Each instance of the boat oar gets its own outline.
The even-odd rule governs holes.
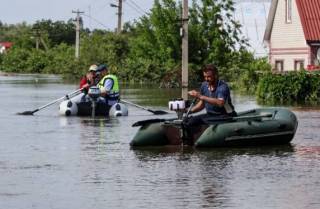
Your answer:
[[[142,126],[154,123],[165,122],[172,121],[176,120],[176,118],[166,119],[162,119],[157,118],[153,119],[149,119],[135,122],[136,123],[132,124],[132,127]]]
[[[139,126],[143,126],[149,124],[161,122],[166,122],[176,120],[176,118],[168,119],[161,119],[158,118],[154,119],[149,119],[135,122],[132,126],[133,127]],[[194,98],[191,103],[187,111],[185,116],[184,116],[183,120],[187,120],[188,116],[190,113],[192,108],[197,100],[197,98]]]
[[[68,99],[78,94],[83,88],[82,88],[80,89],[79,89],[64,96],[49,103],[37,108],[37,109],[30,111],[26,111],[19,113],[16,114],[20,115],[32,115],[36,112],[47,107],[56,103],[65,99]]]
[[[242,121],[258,121],[262,119],[263,118],[269,118],[273,116],[272,112],[268,114],[258,115],[248,116],[230,117],[218,118],[220,117],[213,117],[205,120],[204,122],[209,125],[213,124],[224,123]],[[167,122],[175,120],[176,119],[148,119],[146,120],[138,121],[133,124],[132,126],[134,127],[139,126],[143,126],[149,124],[163,122]],[[181,123],[182,125],[182,122]]]
[[[218,118],[220,117],[215,117],[204,119],[204,121],[208,124],[223,122],[229,122],[246,121],[261,121],[263,117],[264,118],[272,117],[274,115],[271,113],[269,113],[267,114],[247,116],[231,117],[226,117]]]
[[[134,106],[141,109],[148,111],[156,115],[159,115],[168,114],[168,112],[161,110],[152,110],[147,108],[131,102],[121,99],[120,102],[130,105]]]
[[[184,120],[187,120],[192,108],[195,104],[197,100],[196,96],[192,101],[187,111],[185,117],[184,115]]]

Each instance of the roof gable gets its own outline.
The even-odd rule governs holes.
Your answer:
[[[320,41],[320,0],[295,0],[297,5],[299,15],[301,23],[303,28],[304,34],[306,41],[311,42]],[[278,3],[278,0],[272,0],[268,17],[268,19],[264,36],[264,41],[269,41],[271,37],[271,34]]]
[[[278,3],[278,0],[272,0],[270,7],[269,14],[268,13],[268,18],[267,22],[264,36],[263,40],[265,41],[269,41],[271,36],[271,33],[272,29],[275,16]]]

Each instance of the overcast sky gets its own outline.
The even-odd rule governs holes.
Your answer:
[[[0,20],[2,23],[13,24],[24,22],[31,24],[35,23],[37,20],[46,19],[50,19],[54,21],[63,20],[61,21],[66,21],[71,18],[75,18],[76,14],[71,12],[78,10],[85,12],[83,16],[84,23],[84,27],[91,29],[97,28],[114,30],[117,26],[117,8],[111,7],[110,4],[118,4],[118,0],[0,0],[1,9],[0,12]],[[131,21],[138,18],[147,12],[152,6],[154,0],[124,0],[123,5],[123,22]]]

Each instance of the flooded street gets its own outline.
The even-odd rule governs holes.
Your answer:
[[[163,116],[156,116],[147,111],[129,106],[129,116],[109,119],[84,117],[63,117],[58,115],[58,103],[37,112],[33,116],[17,115],[16,113],[35,109],[77,89],[76,85],[61,83],[59,78],[52,76],[34,78],[30,76],[0,76],[0,90],[2,101],[0,112],[0,209],[90,209],[120,208],[141,209],[158,209],[237,208],[251,209],[262,208],[283,209],[320,209],[320,108],[290,107],[298,117],[299,125],[295,136],[290,145],[269,147],[227,148],[198,150],[186,147],[175,147],[131,149],[129,143],[138,129],[130,126],[136,121],[154,118],[175,117],[174,113]],[[123,99],[154,109],[167,110],[167,100],[179,96],[178,91],[139,86],[135,88],[122,88]],[[234,103],[237,111],[247,110],[258,106],[253,98],[234,95]]]

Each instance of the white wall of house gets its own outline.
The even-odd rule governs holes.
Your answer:
[[[309,63],[310,51],[309,47],[306,42],[296,3],[296,1],[292,0],[292,19],[291,23],[286,23],[286,0],[279,0],[276,12],[272,30],[270,40],[270,62],[274,67],[277,60],[283,60],[283,70],[286,71],[294,70],[294,66],[295,60],[304,60],[304,68]]]
[[[3,54],[5,51],[6,50],[4,46],[0,45],[0,54]]]

